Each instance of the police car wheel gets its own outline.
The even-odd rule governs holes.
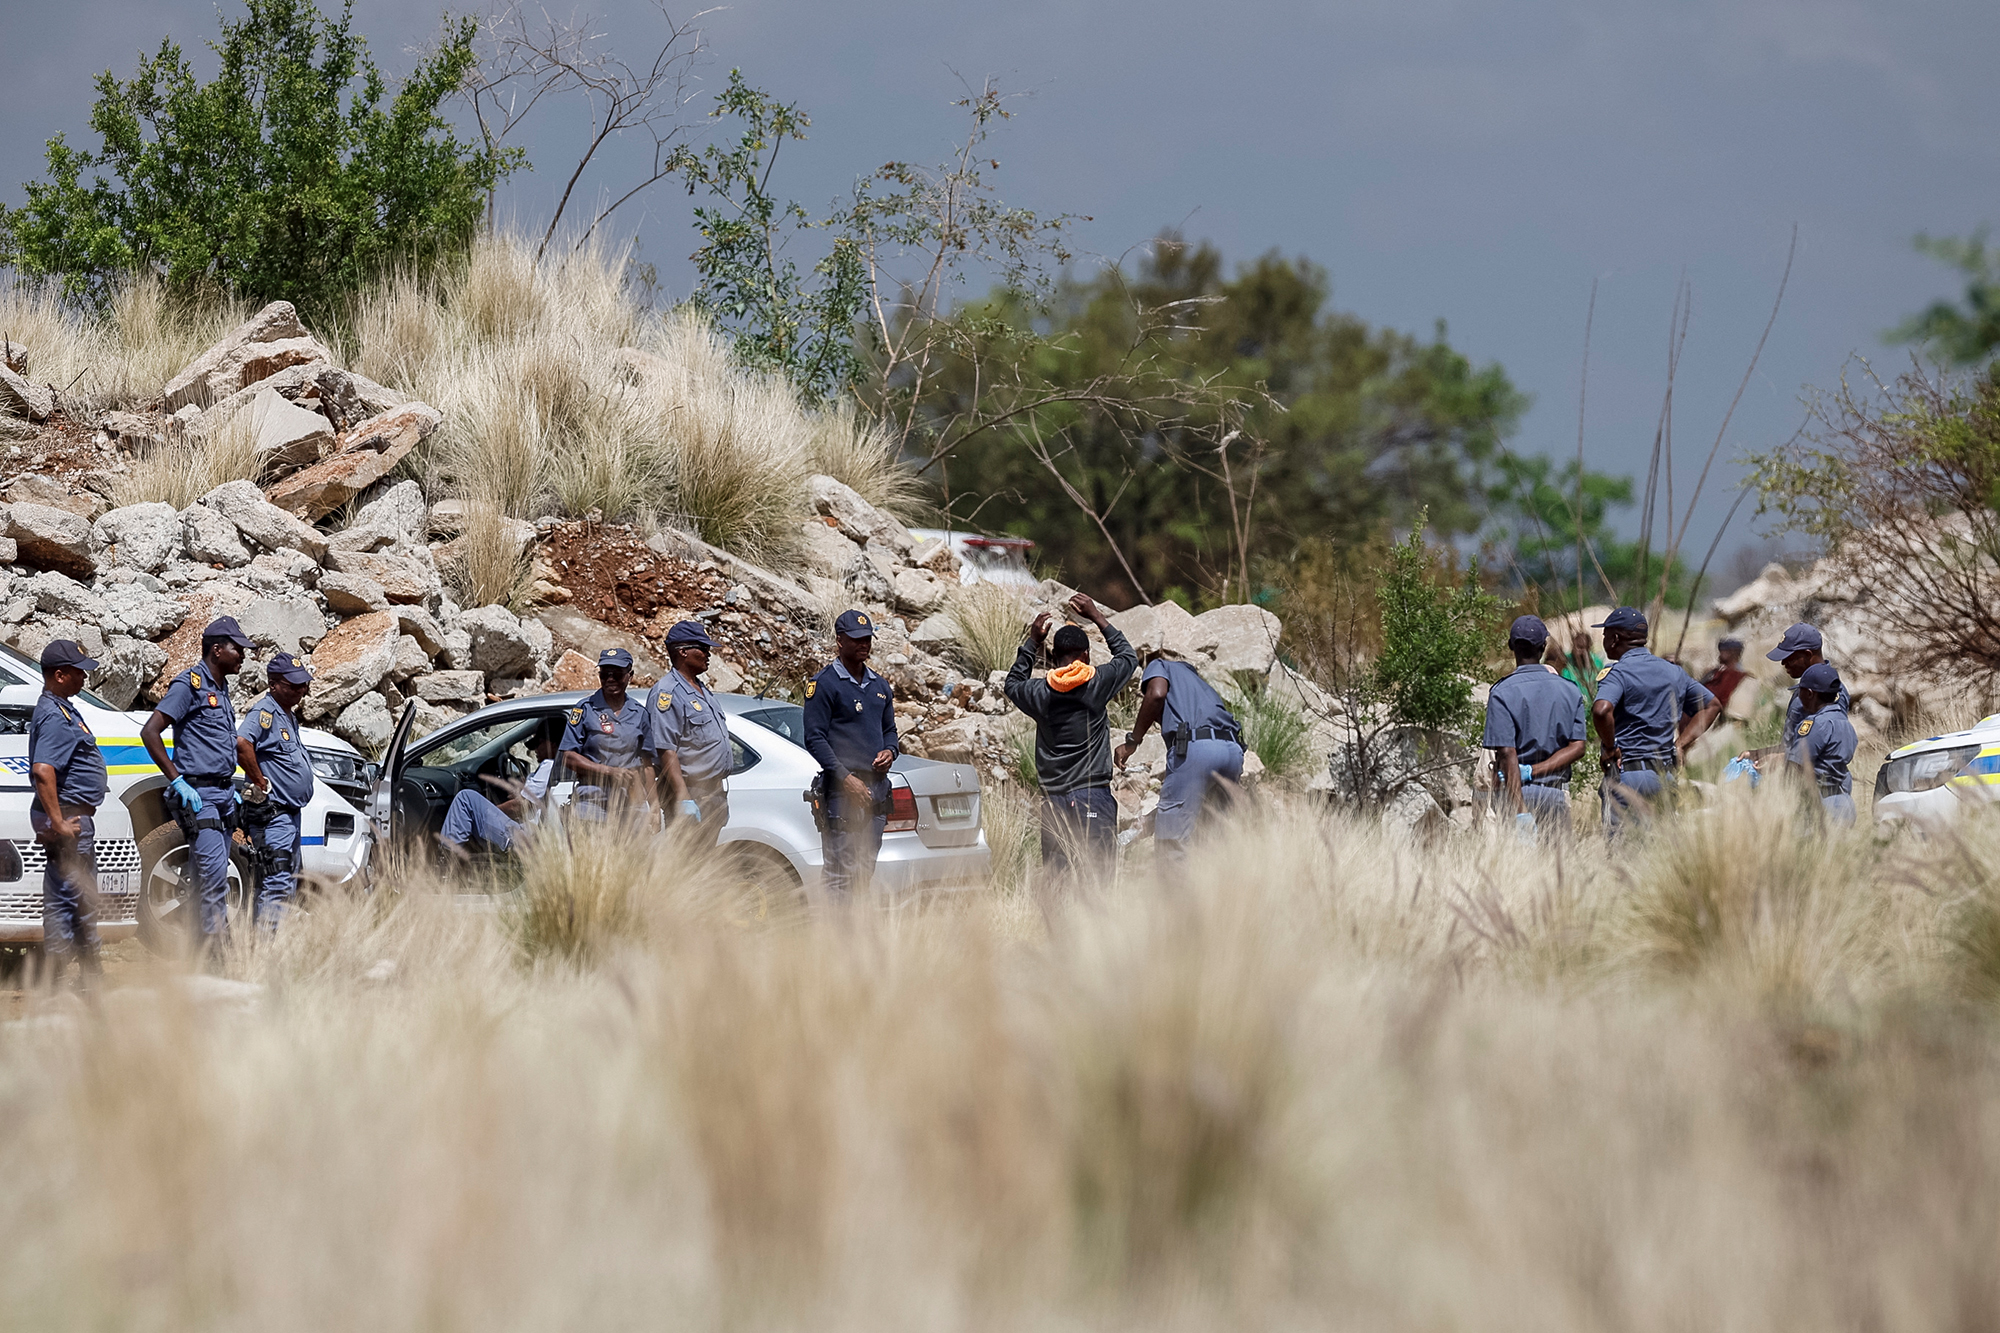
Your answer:
[[[136,914],[139,937],[147,947],[158,953],[174,953],[188,947],[193,929],[193,882],[188,865],[188,850],[178,826],[168,822],[157,827],[139,841],[140,883]],[[248,897],[250,877],[245,848],[232,846],[227,904],[232,927],[247,926],[250,917]]]
[[[784,855],[760,844],[742,841],[727,848],[736,870],[746,888],[770,901],[771,906],[803,899],[803,888],[800,876]]]

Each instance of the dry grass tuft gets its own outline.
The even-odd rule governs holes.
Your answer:
[[[529,550],[511,529],[519,522],[508,518],[489,502],[476,500],[467,505],[462,531],[452,544],[457,558],[444,570],[467,606],[503,605],[515,610],[526,605],[534,576],[533,560]]]
[[[1024,602],[1010,589],[992,583],[977,583],[950,590],[945,609],[960,631],[959,646],[955,654],[963,668],[982,676],[1011,667],[1029,621]]]
[[[256,433],[249,412],[237,412],[205,436],[177,438],[131,464],[128,472],[119,479],[116,489],[117,502],[122,505],[153,501],[166,502],[181,510],[217,486],[238,479],[258,480],[259,470]]]

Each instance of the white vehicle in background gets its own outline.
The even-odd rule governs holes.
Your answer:
[[[1928,738],[1894,750],[1877,772],[1874,790],[1874,814],[1877,822],[1947,823],[1956,819],[1964,808],[2000,801],[2000,714],[1990,715],[1967,730]]]
[[[589,696],[582,693],[551,693],[494,703],[416,739],[411,737],[415,712],[406,709],[383,759],[370,813],[380,838],[433,855],[446,811],[459,791],[472,790],[493,799],[522,786],[536,765],[532,749],[538,732],[562,726],[566,712]],[[718,693],[731,741],[734,762],[728,781],[729,817],[719,838],[747,873],[781,890],[817,889],[823,871],[820,837],[804,794],[820,768],[803,747],[804,709],[787,701]],[[873,884],[877,893],[981,886],[990,872],[990,854],[982,829],[979,772],[972,766],[903,756],[891,770],[891,806]],[[556,812],[566,807],[577,784],[559,774],[547,798]]]
[[[86,690],[74,701],[95,734],[109,773],[109,793],[95,816],[100,935],[107,943],[139,934],[164,947],[168,932],[185,920],[190,895],[185,844],[160,795],[167,781],[145,752],[138,732],[151,711],[121,711]],[[38,663],[0,644],[0,946],[38,945],[42,938],[42,881],[45,857],[30,828],[29,813],[34,799],[29,773],[27,728],[43,685]],[[301,729],[316,775],[313,799],[302,814],[302,871],[309,880],[329,887],[356,884],[366,879],[373,837],[359,808],[372,775],[357,750],[338,738],[313,728]],[[248,876],[245,866],[231,863],[232,904],[239,904]]]
[[[1040,581],[1027,566],[1027,553],[1035,544],[1031,539],[1016,537],[994,537],[962,532],[933,529],[911,529],[911,535],[921,540],[944,540],[958,560],[961,584],[990,583],[1005,587],[1033,589],[1040,587]]]

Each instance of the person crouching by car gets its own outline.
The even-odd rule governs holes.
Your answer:
[[[94,976],[99,971],[99,942],[95,922],[94,815],[108,791],[107,769],[95,735],[73,702],[98,664],[73,641],[55,640],[41,653],[44,687],[31,718],[28,737],[30,774],[36,797],[29,816],[35,840],[45,848],[42,954],[50,983],[55,984],[72,957],[80,964],[80,980]]]

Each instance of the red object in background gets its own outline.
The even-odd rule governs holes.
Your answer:
[[[885,826],[884,832],[915,831],[918,821],[918,812],[914,795],[908,786],[892,786],[890,793],[891,806]]]
[[[1733,691],[1748,677],[1748,673],[1736,668],[1723,668],[1718,666],[1710,671],[1702,678],[1700,683],[1710,690],[1722,707],[1726,708]]]

